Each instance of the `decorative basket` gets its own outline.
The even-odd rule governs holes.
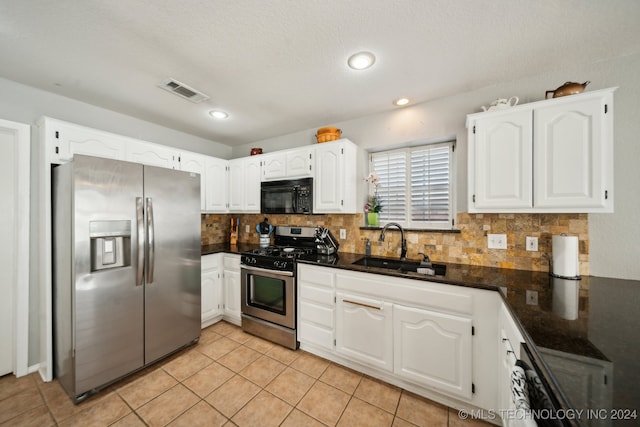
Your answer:
[[[317,143],[321,143],[335,140],[340,139],[341,135],[341,130],[337,128],[333,127],[318,128],[316,135]]]

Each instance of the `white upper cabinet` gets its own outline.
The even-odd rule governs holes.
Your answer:
[[[287,178],[299,178],[312,176],[312,156],[310,147],[303,147],[302,148],[286,151]]]
[[[262,163],[262,181],[271,181],[275,180],[300,178],[312,176],[312,166],[311,164],[312,156],[310,147],[302,147],[294,149],[279,151],[259,156]]]
[[[521,105],[504,110],[469,115],[467,119],[469,148],[468,152],[469,212],[576,212],[613,212],[613,93],[616,88],[602,90]]]
[[[207,156],[195,153],[186,152],[182,152],[179,157],[180,161],[180,170],[196,173],[200,174],[201,192],[201,211],[206,211],[206,189],[207,191],[205,163],[207,159]]]
[[[532,117],[530,111],[521,111],[503,115],[499,115],[482,120],[477,120],[475,125],[475,139],[470,148],[475,151],[473,156],[469,160],[475,169],[475,209],[503,208],[507,205],[513,208],[532,208]]]
[[[129,138],[53,119],[44,116],[39,123],[44,138],[48,161],[52,163],[61,163],[72,160],[74,154],[79,154],[119,160],[125,160],[126,156],[125,148]]]
[[[534,118],[536,141],[534,152],[534,174],[536,181],[534,188],[534,205],[542,208],[563,209],[584,208],[605,211],[613,211],[613,110],[613,94],[609,93],[604,96],[570,99],[572,102],[541,107],[534,110]]]
[[[261,175],[260,156],[251,156],[242,158],[234,159],[229,161],[229,179],[228,210],[232,213],[260,213],[260,189]]]
[[[345,138],[340,140],[318,144],[314,150],[313,156],[315,160],[314,199],[313,213],[356,213],[356,191],[357,187],[356,166],[356,160],[357,146]]]
[[[126,146],[126,156],[125,160],[136,163],[141,164],[166,168],[171,169],[175,169],[179,167],[178,159],[179,155],[178,151],[166,146],[140,141],[129,141]]]
[[[206,157],[205,165],[206,183],[206,212],[227,212],[228,206],[228,161],[212,157]]]

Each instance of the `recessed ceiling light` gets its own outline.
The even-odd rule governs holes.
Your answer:
[[[209,115],[217,119],[225,119],[229,117],[229,114],[223,111],[217,110],[211,110],[209,113]]]
[[[364,51],[363,52],[359,52],[350,56],[347,62],[350,68],[357,70],[363,70],[368,68],[372,66],[375,62],[375,57],[373,53]]]
[[[407,98],[400,98],[393,101],[393,104],[397,106],[404,106],[408,104],[409,104],[410,100]]]

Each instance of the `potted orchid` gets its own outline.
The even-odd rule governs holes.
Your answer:
[[[364,209],[367,219],[367,224],[370,226],[379,226],[379,214],[382,210],[383,207],[381,203],[380,197],[378,195],[378,189],[381,185],[379,179],[376,174],[372,172],[367,176],[364,180],[372,186],[374,190],[373,195],[369,195],[367,202],[364,207]]]

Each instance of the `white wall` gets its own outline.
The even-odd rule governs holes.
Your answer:
[[[554,89],[567,81],[592,81],[586,90],[593,90],[620,86],[614,97],[614,122],[615,214],[593,214],[589,216],[590,230],[590,271],[592,275],[640,280],[640,192],[638,185],[640,181],[640,119],[640,54],[589,64],[577,64],[573,67],[509,83],[484,88],[470,92],[388,112],[343,122],[322,124],[341,128],[344,136],[366,150],[374,150],[389,146],[421,140],[433,140],[453,136],[458,140],[457,159],[457,211],[466,211],[467,183],[466,162],[467,132],[465,126],[466,114],[480,111],[480,105],[486,105],[498,97],[518,96],[521,103],[537,101],[543,99],[546,90]],[[234,157],[247,156],[251,147],[262,147],[266,152],[314,143],[315,128],[291,134],[259,141],[232,149]]]

